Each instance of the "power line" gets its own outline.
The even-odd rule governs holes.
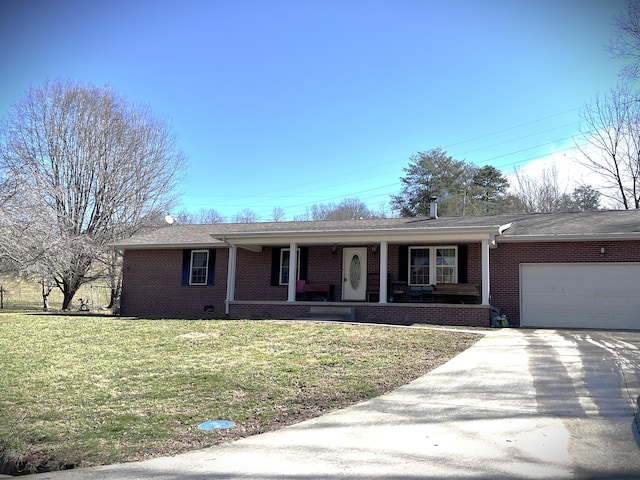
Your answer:
[[[567,114],[573,112],[580,110],[583,107],[577,107],[558,113],[547,116],[534,120],[529,121],[515,126],[509,127],[465,140],[452,144],[451,144],[446,147],[447,149],[451,147],[470,142],[478,140],[495,135],[516,129],[546,120]]]
[[[311,201],[298,203],[286,207],[292,209],[305,209],[315,204],[319,204],[341,199],[356,197],[361,194],[392,187],[398,187],[398,182],[362,190],[355,191],[345,194],[338,194],[319,199],[314,195],[299,193],[292,193],[300,189],[332,180],[348,178],[345,182],[332,185],[332,187],[354,184],[353,176],[362,173],[362,169],[358,168],[350,171],[326,177],[317,177],[310,181],[287,186],[287,194],[277,195],[266,192],[251,194],[251,199],[280,200],[307,198]],[[547,120],[578,111],[582,107],[578,107],[540,118],[447,145],[446,149],[512,131]],[[574,136],[566,136],[561,138],[537,144],[533,146],[490,157],[476,164],[486,164],[504,158],[574,138]],[[575,121],[571,123],[516,137],[466,152],[473,153],[529,138],[573,125]],[[247,202],[246,194],[240,195],[225,195],[225,199],[242,199],[242,203],[236,204],[223,201],[213,202],[206,201],[207,206],[214,202],[219,207],[235,208],[251,208],[251,204]],[[544,154],[501,165],[495,168],[501,168],[535,160],[549,156]],[[369,172],[380,167],[398,164],[402,160],[393,160],[378,163],[369,167]],[[386,192],[364,197],[368,199],[389,196],[396,192]],[[375,175],[367,175],[367,179],[391,175],[394,172],[382,172]],[[264,214],[265,208],[259,208],[256,214]],[[567,151],[575,147],[569,147],[555,153]],[[204,198],[212,199],[210,195],[200,195]],[[269,213],[274,209],[275,205],[269,209]],[[302,214],[304,210],[297,210]]]

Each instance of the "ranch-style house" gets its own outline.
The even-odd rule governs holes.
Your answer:
[[[123,284],[119,314],[152,318],[259,319],[333,318],[357,321],[408,325],[418,323],[466,326],[491,326],[499,314],[506,316],[511,327],[640,329],[640,210],[452,217],[365,219],[360,220],[193,225],[174,224],[112,244],[123,256]]]

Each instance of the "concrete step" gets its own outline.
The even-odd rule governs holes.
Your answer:
[[[307,320],[313,319],[316,320],[355,320],[355,307],[316,306],[312,306],[307,314],[300,319]]]

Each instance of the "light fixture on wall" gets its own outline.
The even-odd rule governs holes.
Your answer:
[[[378,246],[377,245],[373,245],[371,248],[372,253],[375,255],[377,255],[378,250]]]
[[[606,250],[604,246],[603,245],[600,249],[601,256],[602,254],[603,256],[606,252]]]
[[[333,245],[335,246],[332,246],[331,251],[334,256],[337,252],[337,246]]]

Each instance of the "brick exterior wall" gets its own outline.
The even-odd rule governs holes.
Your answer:
[[[259,300],[268,301],[272,300],[283,301],[287,301],[287,286],[271,286],[271,273],[272,251],[269,247],[260,252],[256,252],[240,249],[237,250],[235,295],[235,300]]]
[[[345,302],[338,306],[355,307],[356,321],[362,322],[397,325],[426,324],[461,326],[473,326],[490,327],[490,307],[479,305],[453,305],[419,304],[412,305],[402,304],[390,304],[382,305],[375,303],[363,303]],[[322,306],[323,302],[298,302],[294,304],[259,302],[239,302],[231,305],[230,318],[235,319],[279,319],[283,320],[301,318],[308,314],[313,306]]]
[[[356,320],[374,323],[381,323],[397,325],[426,324],[461,326],[475,326],[490,327],[490,307],[479,305],[444,305],[435,304],[397,305],[389,304],[383,305],[365,304],[356,306]]]
[[[627,262],[640,262],[640,241],[594,241],[588,242],[506,243],[499,243],[497,248],[490,251],[490,287],[491,303],[509,317],[509,323],[516,326],[520,326],[520,264],[525,263],[604,263]],[[601,254],[601,247],[605,248],[606,254]]]
[[[120,311],[122,315],[154,318],[224,318],[228,261],[228,249],[216,249],[214,286],[182,286],[182,250],[160,249],[126,251],[124,257],[123,286]],[[520,326],[520,264],[525,263],[587,263],[640,262],[640,241],[594,241],[590,242],[499,243],[497,248],[490,250],[491,303],[507,315],[512,326]],[[265,248],[261,253],[238,249],[235,303],[231,305],[230,318],[299,318],[309,312],[310,302],[286,304],[287,286],[271,285],[272,248]],[[490,317],[489,307],[478,305],[409,305],[365,303],[340,303],[356,306],[356,320],[396,324],[425,323],[468,326],[488,326]],[[334,286],[333,301],[340,302],[342,291],[342,246],[329,246],[308,246],[308,268],[307,281],[314,283],[327,283]],[[467,244],[467,282],[481,284],[481,251],[479,243]],[[400,246],[391,244],[388,250],[388,269],[391,281],[398,280]],[[379,273],[379,253],[368,247],[368,273]],[[604,255],[599,252],[602,246],[607,251]]]
[[[124,256],[123,285],[120,314],[124,316],[140,316],[148,318],[220,318],[224,316],[224,302],[226,294],[226,284],[228,253],[227,249],[218,249],[216,252],[214,286],[182,286],[182,250],[127,250]]]

